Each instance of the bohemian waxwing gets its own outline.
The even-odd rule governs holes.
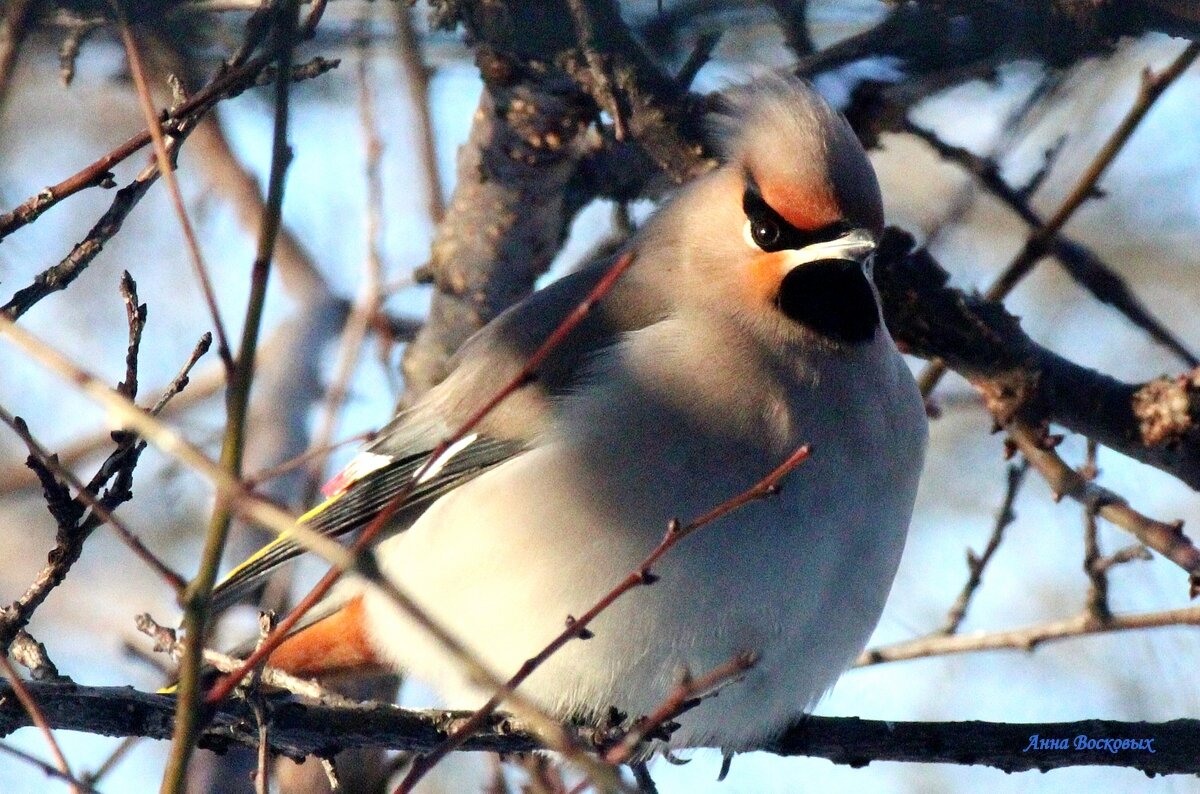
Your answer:
[[[813,451],[773,498],[753,502],[687,537],[653,568],[660,579],[621,598],[591,624],[592,638],[567,644],[522,685],[523,692],[562,717],[647,714],[671,691],[682,671],[706,672],[747,651],[758,660],[746,677],[682,716],[670,744],[751,748],[783,730],[822,695],[864,646],[881,612],[903,550],[928,430],[922,399],[885,326],[870,275],[871,254],[884,224],[879,189],[867,156],[844,119],[796,79],[772,79],[729,92],[729,120],[722,136],[723,165],[689,184],[651,218],[629,243],[637,259],[595,311],[553,352],[534,380],[512,395],[426,473],[377,550],[381,569],[494,670],[508,676],[635,568],[660,541],[670,519],[696,517],[754,485],[804,443]],[[503,386],[610,266],[602,262],[557,281],[496,318],[462,347],[449,378],[392,421],[330,486],[330,499],[304,519],[320,531],[337,534],[361,527],[408,482],[432,450]],[[344,606],[285,641],[270,662],[303,674],[380,662],[434,684],[451,707],[477,707],[490,693],[477,691],[440,645],[381,596],[349,581],[340,594]],[[237,569],[216,592],[224,604],[297,549],[285,538]]]

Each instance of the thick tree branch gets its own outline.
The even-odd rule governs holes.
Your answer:
[[[1092,720],[1064,723],[902,722],[831,717],[808,717],[762,750],[779,755],[820,757],[857,767],[878,760],[986,765],[1007,771],[1046,770],[1073,766],[1096,765],[1132,768],[1151,774],[1195,774],[1200,772],[1200,759],[1194,751],[1200,744],[1200,720],[1184,719],[1156,723]],[[351,708],[312,705],[272,698],[267,701],[272,751],[298,759],[312,754],[324,756],[346,749],[375,747],[418,752],[427,751],[441,742],[466,713],[407,710],[388,704],[364,704]],[[53,728],[107,735],[164,739],[170,735],[175,701],[171,697],[140,692],[129,687],[89,687],[31,682],[26,684]],[[230,702],[215,713],[200,746],[219,751],[236,744],[256,747],[259,733],[252,709],[241,702]],[[498,713],[464,747],[474,751],[527,752],[540,747],[532,734],[516,718]],[[31,724],[28,717],[4,684],[0,689],[0,736]],[[1076,736],[1097,740],[1151,740],[1140,749],[1075,749]],[[1043,740],[1065,740],[1065,749],[1028,749],[1034,735]],[[591,730],[580,730],[577,737],[581,746],[590,746]]]
[[[1018,321],[999,304],[947,286],[948,275],[925,249],[913,250],[913,238],[905,232],[890,228],[883,241],[876,259],[876,277],[889,330],[907,351],[924,358],[940,358],[978,387],[1001,425],[1017,415],[1032,425],[1051,420],[1110,448],[1169,473],[1200,490],[1200,371],[1132,385],[1079,365],[1037,344],[1024,333]]]

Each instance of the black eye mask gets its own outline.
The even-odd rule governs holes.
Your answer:
[[[813,231],[802,231],[789,223],[765,202],[754,184],[749,182],[743,196],[743,209],[751,225],[751,235],[755,243],[765,252],[800,249],[814,243],[825,242],[836,239],[852,229],[846,221],[838,221]]]

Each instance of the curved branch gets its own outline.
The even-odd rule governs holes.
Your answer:
[[[1034,425],[1050,420],[1114,450],[1169,473],[1195,489],[1200,489],[1200,370],[1132,385],[1075,363],[1039,345],[1025,334],[1018,321],[999,304],[947,286],[949,276],[925,249],[914,249],[914,240],[908,233],[892,228],[885,235],[876,258],[876,278],[888,327],[906,351],[925,358],[940,358],[979,388],[990,411],[1003,426],[1016,417]]]

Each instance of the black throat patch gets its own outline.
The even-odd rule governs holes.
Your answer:
[[[791,270],[782,281],[776,303],[779,310],[792,320],[819,334],[841,343],[858,344],[872,341],[880,324],[879,309],[873,292],[861,265],[853,261],[841,259],[829,259],[802,264]]]

